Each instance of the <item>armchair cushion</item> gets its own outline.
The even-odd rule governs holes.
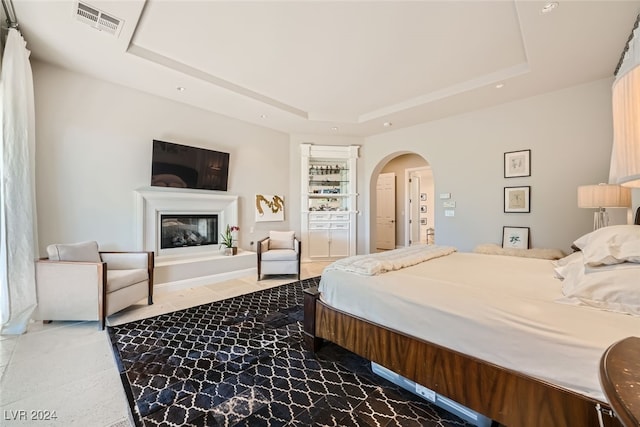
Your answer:
[[[298,255],[296,251],[292,249],[279,249],[277,250],[270,250],[262,254],[262,261],[293,261],[297,260]]]
[[[269,249],[294,249],[294,231],[269,231]]]
[[[88,241],[86,242],[68,244],[52,244],[47,247],[47,251],[49,259],[55,261],[69,261],[92,262],[101,262],[100,254],[99,254],[97,241]]]
[[[106,292],[110,293],[137,283],[146,281],[148,278],[148,273],[146,269],[120,270],[113,270],[107,269],[107,277]]]

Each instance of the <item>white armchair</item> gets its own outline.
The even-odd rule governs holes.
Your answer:
[[[261,280],[263,274],[296,274],[299,281],[300,279],[300,265],[301,243],[295,236],[293,231],[270,231],[269,236],[259,241],[257,247],[257,270],[258,280]]]
[[[36,285],[38,305],[33,316],[37,320],[98,320],[100,329],[104,329],[106,317],[139,301],[146,297],[149,305],[153,304],[153,284],[154,252],[99,252],[97,242],[83,242],[83,243],[60,245],[50,245],[47,249],[49,257],[36,261]]]

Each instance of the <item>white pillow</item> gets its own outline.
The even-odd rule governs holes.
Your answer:
[[[580,268],[584,268],[584,260],[582,251],[578,251],[556,261],[552,261],[553,266],[554,264],[555,277],[560,279],[564,279],[568,274],[570,270],[576,266]]]
[[[561,292],[566,296],[557,302],[595,307],[604,310],[640,316],[640,264],[626,263],[596,267],[585,266],[579,262],[573,262],[564,267],[565,274]]]
[[[583,255],[581,251],[577,251],[557,260],[552,261],[553,264],[557,267],[564,266],[578,259],[582,261],[583,257]]]
[[[616,225],[601,228],[585,235],[575,241],[574,245],[581,249],[584,254],[584,260],[587,265],[593,266],[619,264],[625,262],[640,263],[640,225]]]
[[[269,231],[269,249],[294,249],[294,231]]]
[[[47,247],[48,256],[50,260],[59,261],[72,261],[95,262],[102,262],[99,254],[97,241],[88,241],[84,242],[69,244],[52,244]]]

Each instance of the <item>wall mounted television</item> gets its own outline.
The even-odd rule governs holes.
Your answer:
[[[212,190],[227,191],[229,163],[229,153],[189,146],[157,140],[153,140],[151,185],[155,186]]]

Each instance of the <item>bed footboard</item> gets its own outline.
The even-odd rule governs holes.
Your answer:
[[[317,351],[325,339],[389,369],[498,422],[503,426],[516,427],[600,427],[597,405],[607,409],[609,405],[548,383],[428,342],[420,340],[331,308],[320,300],[318,288],[309,288],[304,295],[304,340],[308,350]],[[615,418],[601,413],[604,426],[621,427],[621,423]]]

